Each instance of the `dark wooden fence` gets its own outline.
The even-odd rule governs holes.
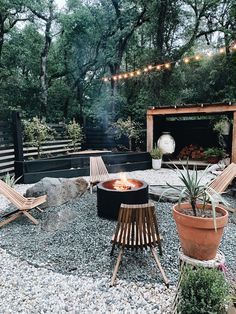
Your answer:
[[[14,149],[13,140],[11,124],[7,121],[0,121],[0,176],[1,176],[7,173],[7,172],[12,173],[14,172],[14,158],[15,160]]]
[[[15,160],[20,161],[37,159],[37,147],[32,146],[30,143],[24,143],[23,140],[22,133],[20,116],[18,112],[12,112],[12,118],[10,113],[4,115],[5,121],[1,121],[1,115],[0,118],[0,177],[4,176],[7,173],[14,174],[15,170],[14,165]],[[77,151],[81,149],[81,143],[79,142],[74,146],[71,139],[68,138],[65,134],[65,126],[62,124],[50,124],[48,125],[56,131],[56,135],[54,140],[47,141],[42,145],[41,150],[41,156],[46,158],[56,156],[74,153],[74,149]],[[16,173],[16,176],[20,175],[23,169],[19,169],[18,173]]]

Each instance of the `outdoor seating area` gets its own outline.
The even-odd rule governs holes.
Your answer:
[[[24,298],[29,304],[29,310],[35,308],[40,311],[42,304],[38,300],[42,300],[45,296],[44,283],[49,287],[48,297],[50,301],[51,311],[72,312],[76,309],[83,311],[88,308],[92,311],[96,311],[97,307],[103,307],[108,311],[124,311],[124,304],[127,311],[137,311],[141,308],[145,312],[173,313],[176,300],[177,287],[179,275],[179,259],[178,255],[179,245],[176,228],[172,215],[172,204],[168,202],[150,200],[154,205],[122,205],[117,222],[99,217],[97,211],[97,192],[94,186],[92,195],[88,189],[83,195],[61,205],[46,208],[42,214],[35,209],[32,213],[39,223],[35,227],[27,218],[22,217],[6,225],[0,229],[1,235],[1,267],[6,275],[12,273],[12,265],[18,264],[22,266],[28,277],[16,273],[12,278],[8,277],[8,283],[9,291],[13,289],[18,301],[14,301],[11,305],[12,310],[20,311],[19,302]],[[137,171],[126,173],[127,178],[134,180],[144,179],[149,185],[156,184],[163,185],[168,182],[177,186],[181,184],[175,170],[162,168],[158,172],[154,170]],[[229,213],[229,223],[225,231],[220,248],[225,257],[225,266],[230,273],[236,269],[235,248],[235,238],[236,226],[233,222],[233,213]],[[12,206],[4,195],[0,195],[2,215],[12,211]],[[212,181],[215,176],[209,172],[203,177],[203,183],[216,182],[217,178]],[[15,189],[22,194],[33,185],[16,185]],[[227,199],[230,203],[230,208],[236,208],[235,198],[227,194]],[[119,174],[108,174],[109,179],[119,180]],[[63,285],[64,289],[60,301],[56,295]],[[14,286],[15,279],[22,288],[18,293]],[[91,177],[84,177],[89,182]],[[155,253],[155,246],[159,249]],[[5,265],[8,260],[10,265]],[[202,169],[199,174],[203,173]]]

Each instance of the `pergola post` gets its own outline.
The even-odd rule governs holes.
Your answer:
[[[151,115],[147,114],[147,151],[150,152],[152,150],[153,146],[153,115]]]
[[[236,110],[233,114],[233,125],[232,140],[232,159],[231,161],[235,163],[236,163]]]

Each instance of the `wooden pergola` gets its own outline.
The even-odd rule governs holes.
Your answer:
[[[173,116],[186,115],[190,115],[197,114],[195,115],[210,114],[216,114],[233,113],[233,121],[232,144],[232,149],[231,160],[236,163],[236,103],[233,104],[229,103],[228,104],[222,103],[217,103],[215,104],[206,104],[190,105],[186,105],[170,107],[153,107],[147,110],[147,151],[150,152],[153,147],[153,132],[154,116]]]

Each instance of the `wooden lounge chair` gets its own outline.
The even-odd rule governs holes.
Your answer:
[[[209,187],[213,189],[217,192],[219,193],[223,193],[227,188],[236,176],[236,164],[234,163],[232,163],[224,169],[221,174],[214,179],[209,183]]]
[[[208,186],[210,187],[209,191],[211,194],[211,189],[215,190],[216,192],[221,193],[225,192],[228,187],[236,176],[236,164],[234,163],[232,163],[224,169],[221,174],[211,181]],[[229,208],[225,208],[228,210],[234,212],[235,210],[236,209]]]
[[[34,208],[41,212],[43,211],[38,206],[45,202],[46,200],[46,195],[40,196],[36,198],[26,198],[12,188],[4,182],[5,181],[0,180],[0,194],[4,195],[11,203],[17,207],[17,210],[14,211],[10,213],[8,213],[2,216],[4,220],[0,222],[0,227],[1,227],[13,221],[22,215],[24,215],[29,219],[35,224],[38,224],[38,221],[28,212]]]
[[[97,156],[99,157],[90,157],[90,178],[89,185],[91,194],[92,194],[92,190],[95,185],[102,181],[105,181],[109,179],[109,175],[105,165],[101,156]]]
[[[160,255],[162,255],[161,241],[159,235],[157,222],[155,214],[155,208],[153,204],[130,205],[122,204],[121,205],[118,218],[118,223],[114,234],[112,240],[113,245],[112,246],[111,254],[112,256],[116,245],[120,249],[115,267],[113,273],[111,282],[111,286],[115,285],[114,284],[115,280],[122,257],[125,248],[133,250],[144,249],[150,248],[157,265],[163,277],[165,283],[168,287],[169,282],[161,265],[156,252],[155,247],[158,246]]]

